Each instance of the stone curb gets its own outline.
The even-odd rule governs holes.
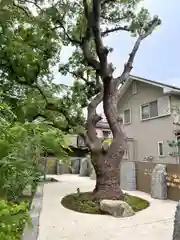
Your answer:
[[[30,214],[32,221],[32,226],[26,225],[23,231],[23,233],[21,239],[22,240],[36,240],[38,239],[39,225],[39,219],[42,207],[43,189],[44,185],[43,183],[39,183],[37,187],[37,189],[32,201],[30,209]]]

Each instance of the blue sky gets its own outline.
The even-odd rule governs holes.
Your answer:
[[[135,60],[133,69],[131,73],[138,76],[145,77],[149,79],[163,82],[180,86],[180,48],[179,44],[180,34],[180,26],[179,28],[180,18],[179,12],[180,6],[180,0],[173,0],[169,1],[165,0],[145,0],[144,4],[152,14],[157,14],[161,18],[162,22],[161,26],[156,29],[151,36],[150,36],[143,42],[137,55]],[[123,32],[114,34],[105,39],[105,43],[109,46],[113,47],[114,51],[109,57],[109,59],[113,64],[116,68],[115,75],[118,76],[121,72],[125,62],[127,61],[128,55],[133,45],[135,39],[130,36],[126,33]],[[59,74],[56,74],[56,83],[64,83],[68,85],[72,85],[72,78],[69,76],[64,77]],[[61,55],[61,61],[66,62],[69,56],[71,55],[72,49],[68,48],[63,48]]]

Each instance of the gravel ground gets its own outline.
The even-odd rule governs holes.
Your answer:
[[[78,213],[64,208],[61,204],[61,199],[66,195],[77,191],[77,188],[80,188],[81,192],[85,191],[89,191],[93,189],[96,182],[85,177],[79,177],[75,175],[66,175],[54,175],[53,177],[60,181],[58,182],[45,184],[44,188],[43,203],[40,219],[39,235],[38,240],[126,240],[133,236],[133,240],[172,240],[173,222],[177,202],[166,200],[157,200],[153,199],[147,194],[137,191],[128,193],[144,198],[150,202],[150,206],[146,209],[135,214],[135,216],[123,219],[113,217],[104,215],[93,215]]]

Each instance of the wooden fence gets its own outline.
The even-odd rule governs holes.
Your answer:
[[[176,164],[164,164],[166,165],[166,169],[167,175],[166,173],[167,187],[167,191],[168,199],[176,201],[179,201],[180,199],[180,165]],[[147,193],[151,193],[151,182],[152,172],[156,164],[154,163],[147,163],[137,162],[135,163],[136,167],[136,186],[137,190],[142,191]]]

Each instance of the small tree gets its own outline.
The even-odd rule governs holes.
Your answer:
[[[167,142],[170,148],[172,148],[172,152],[169,153],[169,156],[176,158],[176,161],[179,165],[180,154],[180,150],[179,152],[180,146],[180,140],[168,140]],[[180,110],[178,106],[173,106],[172,109],[173,123],[175,127],[175,129],[178,129],[180,125]]]

